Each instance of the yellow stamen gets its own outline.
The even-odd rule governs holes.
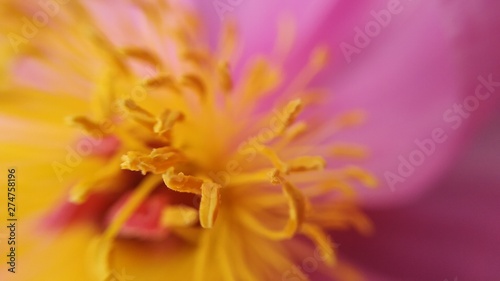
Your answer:
[[[337,157],[359,158],[366,158],[368,153],[366,148],[362,146],[350,144],[339,144],[337,145],[332,146],[331,151],[332,156]]]
[[[130,115],[132,119],[141,124],[149,128],[153,128],[156,122],[156,119],[153,114],[150,113],[146,110],[137,105],[133,100],[127,99],[128,100],[124,100],[123,105],[124,107]]]
[[[118,234],[122,227],[125,223],[130,217],[133,213],[153,190],[158,187],[161,182],[161,177],[152,175],[143,179],[139,186],[136,187],[129,198],[124,204],[121,209],[117,212],[115,216],[111,222],[108,226],[103,235],[103,239],[108,240],[114,239]]]
[[[110,65],[114,66],[120,73],[127,74],[131,73],[129,69],[123,60],[122,56],[119,52],[113,45],[104,35],[100,34],[97,30],[92,28],[93,29],[86,29],[86,34],[92,42],[94,42],[99,48],[104,56],[109,59]]]
[[[326,161],[322,157],[318,156],[303,156],[293,159],[286,163],[279,158],[275,151],[267,147],[262,147],[261,153],[269,159],[272,163],[276,169],[285,174],[288,174],[294,172],[302,172],[307,171],[320,170],[324,169],[326,165]]]
[[[301,229],[301,233],[310,238],[317,246],[321,251],[322,258],[327,264],[331,266],[335,264],[337,260],[333,246],[329,240],[328,236],[321,228],[316,225],[308,223],[304,223]]]
[[[246,69],[245,81],[240,90],[244,93],[244,100],[247,101],[251,99],[256,99],[267,93],[268,93],[277,87],[283,78],[282,74],[279,70],[272,66],[263,58],[258,57],[254,59],[247,70]]]
[[[311,55],[307,64],[300,72],[290,85],[286,88],[285,92],[290,94],[298,92],[303,90],[318,73],[327,65],[329,57],[329,49],[325,46],[321,46],[314,49],[312,55]]]
[[[307,124],[304,122],[299,122],[290,126],[285,132],[284,137],[287,142],[289,142],[294,139],[301,135],[305,132],[307,128]]]
[[[220,194],[221,186],[208,180],[205,181],[199,178],[192,176],[187,176],[182,173],[174,174],[173,170],[171,169],[163,175],[163,179],[167,187],[178,192],[186,192],[196,194],[201,194],[201,199],[199,213],[200,225],[205,228],[211,228],[216,220],[220,202]]]
[[[180,93],[180,89],[175,80],[171,75],[165,74],[160,74],[156,76],[146,79],[144,83],[145,86],[153,88],[159,88],[164,87],[175,93]]]
[[[199,212],[199,217],[201,226],[205,228],[212,228],[212,227],[216,220],[220,203],[221,191],[221,186],[215,183],[211,182],[204,182],[201,187],[202,191],[202,195]]]
[[[166,138],[164,139],[170,140],[172,127],[178,122],[184,120],[184,116],[181,112],[168,110],[165,110],[160,116],[157,120],[155,126],[154,124],[153,131],[156,133],[160,136]]]
[[[315,72],[319,72],[321,69],[325,67],[328,61],[329,57],[329,51],[327,47],[323,46],[319,47],[314,50],[310,60],[309,64]]]
[[[178,150],[171,147],[164,147],[162,148],[154,149],[148,154],[140,152],[129,151],[126,155],[122,156],[122,161],[121,165],[122,169],[126,169],[134,171],[140,171],[144,176],[147,172],[151,172],[155,174],[161,174],[165,172],[176,164],[183,162],[185,159],[184,157]]]
[[[174,191],[191,193],[196,194],[202,194],[201,188],[204,181],[201,179],[193,176],[185,175],[182,173],[174,174],[173,168],[172,168],[162,175],[163,179],[166,186]]]
[[[241,186],[250,185],[265,182],[270,178],[270,175],[272,175],[274,170],[270,169],[265,169],[257,171],[244,173],[240,173],[232,176],[229,182],[230,187]]]
[[[282,186],[283,193],[287,201],[289,212],[287,222],[282,230],[273,230],[269,229],[260,223],[257,218],[256,218],[250,214],[244,213],[241,214],[243,220],[247,222],[251,226],[253,230],[273,240],[280,240],[292,238],[300,228],[304,220],[306,213],[308,203],[307,200],[300,190],[292,184],[281,177],[278,178]]]
[[[113,280],[111,257],[113,252],[114,245],[114,241],[110,239],[96,238],[90,244],[87,257],[88,263],[92,265],[93,272],[98,279],[99,280],[105,280],[103,281]]]
[[[196,67],[200,68],[210,64],[213,58],[212,57],[206,50],[200,50],[202,49],[198,50],[186,50],[181,56],[186,62]]]
[[[142,181],[115,216],[98,242],[97,258],[102,276],[110,279],[111,255],[116,237],[128,220],[155,188],[163,187],[161,180],[170,190],[201,196],[199,209],[181,205],[167,206],[161,212],[160,227],[171,230],[197,247],[197,254],[204,255],[197,261],[206,266],[208,254],[217,250],[227,234],[239,227],[251,235],[260,234],[259,239],[286,240],[302,234],[321,249],[327,265],[336,264],[335,250],[329,244],[326,230],[339,230],[353,227],[363,233],[371,232],[371,224],[356,205],[354,184],[360,183],[369,187],[377,186],[377,180],[367,171],[355,166],[326,170],[325,153],[332,157],[365,157],[366,151],[360,147],[348,144],[335,146],[313,146],[307,141],[322,140],[341,129],[359,125],[364,117],[361,111],[350,111],[335,120],[333,126],[310,136],[306,135],[308,128],[317,128],[314,119],[298,120],[304,106],[322,102],[319,98],[324,96],[324,89],[311,89],[307,86],[317,74],[326,67],[330,56],[326,47],[315,48],[305,66],[296,77],[285,77],[293,81],[288,85],[281,85],[284,80],[283,61],[290,51],[295,39],[295,24],[289,17],[281,20],[273,57],[254,56],[246,63],[242,79],[233,79],[230,65],[236,64],[238,42],[236,26],[230,20],[224,23],[224,33],[214,55],[209,45],[200,41],[199,21],[187,12],[177,14],[175,5],[146,3],[139,0],[135,5],[151,18],[151,27],[164,38],[159,46],[167,45],[171,51],[160,54],[147,47],[115,47],[111,41],[91,27],[86,32],[108,65],[96,80],[99,85],[93,94],[94,112],[93,118],[80,116],[68,118],[68,122],[93,136],[100,134],[99,121],[108,120],[116,127],[109,133],[120,140],[121,158],[114,156],[113,163],[98,171],[95,176],[79,183],[70,192],[71,202],[83,203],[92,192],[117,188],[130,189],[130,185],[121,181],[112,183],[111,179],[120,177],[117,162],[124,169],[141,172],[144,176],[135,176]],[[241,172],[233,173],[232,164],[214,174],[209,169],[224,167],[227,149],[240,140],[239,130],[244,132],[250,122],[235,127],[231,120],[257,111],[255,126],[249,126],[248,131],[257,130],[260,125],[266,126],[266,132],[249,139],[253,147],[243,147],[245,152],[263,155],[269,162],[259,160],[238,165]],[[291,100],[275,99],[276,104],[284,105],[281,111],[273,110],[274,115],[264,113],[258,105],[265,101],[265,95],[278,90],[282,96],[304,97]],[[138,81],[152,100],[141,100],[141,107],[123,92]],[[132,68],[137,62],[160,68],[161,72],[155,76],[139,80]],[[218,275],[232,281],[236,270],[226,264]],[[119,115],[110,110],[117,104],[129,114]],[[223,187],[211,178],[229,178],[228,183]],[[222,136],[210,137],[222,128],[226,129]],[[231,256],[221,251],[216,253],[216,257]],[[220,210],[219,220],[223,225],[214,226]],[[238,154],[237,160],[251,159]],[[324,200],[328,195],[332,198],[328,205]],[[277,226],[270,224],[281,219],[282,223]],[[206,278],[200,272],[194,278]],[[280,184],[281,191],[270,184]],[[285,263],[288,257],[279,256]]]
[[[223,22],[223,32],[221,36],[221,40],[218,47],[220,52],[219,57],[224,60],[229,61],[234,54],[237,44],[238,40],[238,36],[237,28],[235,22],[231,20],[228,20]]]
[[[287,166],[280,158],[275,151],[268,147],[263,147],[260,151],[261,153],[269,159],[274,166],[276,168],[281,171],[285,171],[287,170]]]
[[[120,157],[114,157],[106,166],[105,164],[104,168],[100,169],[93,175],[79,182],[74,186],[71,189],[69,193],[69,201],[76,204],[80,204],[84,203],[92,192],[100,191],[104,190],[109,191],[121,188],[120,183],[117,179],[121,170],[117,167],[120,162]]]
[[[305,193],[309,196],[316,196],[325,194],[332,190],[337,191],[341,193],[343,198],[350,199],[356,196],[355,190],[351,184],[343,180],[339,179],[334,179],[336,180],[331,180],[323,182],[318,185],[311,186]]]
[[[233,83],[230,72],[229,66],[227,62],[219,62],[217,69],[218,71],[218,76],[219,80],[218,82],[220,86],[220,87],[224,94],[228,94],[232,89],[233,87]]]
[[[351,111],[344,114],[337,118],[336,123],[336,125],[340,128],[346,128],[359,125],[359,124],[363,123],[365,119],[365,115],[363,111]]]
[[[71,126],[77,127],[81,129],[86,133],[94,137],[103,137],[103,132],[100,125],[97,122],[93,121],[86,117],[82,116],[71,116],[66,118],[66,122]]]
[[[289,172],[299,172],[317,170],[321,170],[325,168],[326,164],[325,160],[322,157],[318,156],[303,156],[294,159],[289,162],[288,162],[286,171]]]
[[[285,115],[282,121],[283,122],[279,128],[277,134],[279,135],[283,134],[288,127],[294,122],[298,115],[301,111],[303,106],[302,101],[299,99],[295,99],[297,100],[290,101],[285,108]]]
[[[358,180],[367,187],[374,188],[378,185],[378,183],[377,179],[373,175],[359,167],[353,166],[348,166],[342,170],[342,173],[346,175],[347,177],[352,178]]]
[[[113,246],[113,242],[122,227],[129,218],[145,199],[158,185],[161,181],[161,178],[157,176],[151,176],[144,179],[139,186],[135,189],[130,197],[116,215],[101,237],[95,241],[93,246],[90,249],[93,257],[96,257],[97,261],[96,274],[102,278],[104,277],[109,278],[111,273],[111,261],[110,257],[112,253]]]
[[[201,77],[197,75],[193,74],[187,74],[183,76],[182,76],[180,84],[186,89],[193,92],[202,98],[206,97],[207,93],[207,89],[205,83]]]
[[[146,49],[134,47],[127,47],[120,50],[123,55],[146,62],[152,66],[156,67],[162,64],[159,58],[152,52]]]
[[[180,227],[184,227],[193,226],[198,220],[198,211],[191,207],[179,205],[180,206],[169,206],[165,208],[162,212],[161,219],[161,225],[166,228]]]

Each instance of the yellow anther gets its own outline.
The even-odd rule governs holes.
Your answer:
[[[186,227],[191,226],[197,223],[198,219],[198,210],[191,207],[179,205],[180,206],[169,206],[165,208],[162,212],[161,219],[161,223],[162,227],[168,228],[177,227]]]
[[[286,168],[286,172],[301,172],[306,171],[321,170],[325,168],[326,164],[326,162],[322,157],[318,156],[303,156],[294,159],[288,162]]]
[[[284,237],[293,237],[293,236],[302,224],[305,217],[306,205],[306,199],[302,193],[299,189],[289,182],[282,178],[281,179],[282,189],[285,196],[288,202],[289,210],[289,218],[287,223],[283,231]]]
[[[175,191],[182,192],[197,194],[201,194],[201,188],[204,182],[202,179],[192,176],[186,175],[182,172],[177,174],[174,173],[173,169],[169,169],[166,173],[163,174],[163,179],[166,186],[171,189]]]
[[[186,50],[185,52],[180,55],[186,62],[199,67],[206,66],[210,63],[212,59],[211,54],[204,50]]]
[[[337,126],[341,128],[345,128],[355,126],[360,124],[364,122],[365,118],[365,114],[364,112],[360,110],[355,110],[357,111],[351,111],[344,114],[337,118],[336,123]]]
[[[218,82],[222,90],[225,94],[229,93],[232,89],[233,88],[233,84],[230,72],[229,66],[227,62],[219,62],[218,67],[217,65],[218,75]]]
[[[171,136],[171,131],[173,127],[176,123],[181,121],[184,119],[184,115],[180,112],[177,111],[165,110],[160,116],[157,120],[157,121],[153,128],[153,131],[160,136],[164,137],[168,140],[170,140]]]
[[[286,199],[288,207],[288,218],[284,227],[280,230],[273,230],[268,228],[264,225],[256,218],[245,213],[241,214],[242,219],[251,226],[252,230],[257,232],[269,238],[269,239],[278,240],[288,239],[294,236],[300,229],[305,219],[308,203],[306,198],[300,190],[277,173],[275,180],[282,185],[282,192]]]
[[[270,65],[268,61],[261,57],[256,57],[251,63],[247,72],[245,81],[242,90],[246,99],[253,98],[258,98],[274,89],[278,86],[282,79],[282,73],[278,70]]]
[[[373,188],[377,187],[378,183],[376,177],[359,167],[354,166],[350,166],[348,167],[343,169],[342,172],[347,177],[355,179],[359,181],[363,184],[368,187]]]
[[[362,146],[358,145],[350,144],[340,144],[332,146],[331,151],[332,156],[339,157],[360,158],[364,158],[366,157],[368,153],[366,148]]]
[[[86,117],[82,116],[70,116],[65,119],[65,121],[71,126],[73,126],[81,129],[86,133],[94,137],[101,137],[103,136],[103,132],[100,125],[97,122],[93,121]]]
[[[185,157],[177,150],[171,147],[164,147],[162,148],[154,149],[148,154],[142,152],[138,152],[130,151],[126,155],[122,156],[122,161],[121,168],[130,170],[135,171],[141,171],[142,174],[149,172],[156,174],[160,174],[165,173],[168,169],[181,162],[185,161]]]
[[[200,223],[203,228],[212,228],[216,220],[220,203],[221,191],[221,185],[211,182],[204,182],[201,187],[202,193],[200,205],[199,214]]]
[[[315,49],[314,50],[312,54],[309,62],[312,68],[317,71],[323,69],[328,62],[329,56],[329,51],[327,47],[326,46],[322,46]]]
[[[201,77],[198,76],[193,74],[188,74],[181,77],[181,85],[197,94],[200,97],[205,97],[207,93],[207,89],[205,84]]]
[[[98,48],[109,60],[111,64],[116,69],[120,72],[128,75],[130,72],[128,67],[123,60],[122,56],[119,52],[107,38],[103,34],[98,33],[97,29],[93,28],[85,28],[83,30],[93,43],[100,47]]]
[[[150,113],[136,104],[135,102],[129,99],[123,101],[123,105],[124,107],[133,119],[137,122],[147,127],[152,129],[154,125],[156,122],[156,118]]]
[[[299,122],[294,124],[293,124],[285,131],[284,138],[289,141],[294,139],[301,135],[305,132],[307,128],[307,124],[304,122]]]
[[[329,266],[336,264],[337,260],[333,244],[330,240],[328,236],[321,228],[316,225],[308,223],[304,223],[301,229],[301,233],[309,238],[316,244],[323,261],[324,260]]]
[[[331,190],[335,190],[340,192],[344,198],[353,198],[356,194],[354,187],[349,183],[343,180],[339,179],[333,179],[335,180],[330,180],[326,182],[322,182],[319,187],[320,191],[323,193],[327,192]]]
[[[161,62],[157,56],[152,52],[146,49],[134,47],[126,47],[120,50],[122,54],[128,57],[139,60],[143,61],[155,67],[161,64]]]
[[[270,179],[271,183],[277,185],[282,183],[282,174],[280,170],[278,169],[274,169],[270,174]]]
[[[277,134],[279,135],[283,134],[288,127],[294,122],[298,115],[301,111],[303,107],[302,101],[300,99],[296,99],[289,102],[286,106],[284,110],[284,115]]]
[[[144,85],[148,87],[155,88],[165,87],[177,93],[181,91],[180,90],[176,82],[172,76],[167,74],[160,74],[156,76],[149,78],[145,80]]]
[[[229,61],[233,55],[235,51],[238,40],[237,36],[238,32],[235,21],[228,20],[223,22],[223,31],[219,45],[219,53],[220,51],[219,57],[224,60]]]
[[[286,165],[279,157],[276,153],[275,151],[270,148],[266,147],[263,147],[260,151],[263,155],[269,159],[274,166],[276,168],[281,171],[287,170],[286,169]]]

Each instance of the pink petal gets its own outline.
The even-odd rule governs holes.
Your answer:
[[[244,43],[241,59],[249,59],[257,53],[270,54],[276,35],[274,27],[280,15],[289,10],[299,23],[298,39],[285,66],[288,82],[303,66],[312,50],[322,43],[327,43],[333,52],[333,62],[328,70],[312,84],[319,86],[327,86],[332,94],[322,108],[312,107],[304,113],[307,119],[312,116],[321,116],[326,121],[321,132],[310,136],[314,143],[341,141],[361,142],[370,148],[373,157],[364,166],[377,174],[381,181],[381,187],[374,191],[360,190],[365,205],[379,205],[401,203],[419,196],[452,161],[452,157],[460,148],[471,132],[487,115],[498,101],[498,95],[493,95],[480,103],[470,116],[459,119],[453,108],[455,104],[462,105],[467,98],[470,103],[478,86],[485,80],[499,81],[498,66],[500,40],[492,35],[500,24],[494,8],[485,1],[440,1],[428,2],[382,1],[362,3],[355,2],[319,1],[314,4],[293,3],[284,7],[279,3],[253,1],[243,3],[224,15],[233,16],[241,26],[241,33]],[[348,60],[342,51],[341,44],[346,43],[355,46],[356,27],[362,28],[376,22],[374,14],[388,13],[389,7],[393,12],[390,20],[359,54],[352,55]],[[346,133],[331,135],[330,121],[334,114],[357,108],[364,109],[368,114],[367,126]],[[424,157],[423,163],[412,164],[414,170],[402,175],[397,169],[413,156],[417,161],[421,149],[415,142],[423,143],[439,132],[444,131],[446,141],[435,145],[436,149]],[[210,13],[210,1],[200,1],[201,6],[213,34],[220,29],[220,23],[216,13]],[[270,108],[291,98],[278,93],[261,107]],[[389,173],[400,177],[398,182],[390,183],[387,179]]]
[[[368,215],[373,219],[376,230],[375,236],[368,238],[338,236],[337,240],[341,245],[341,249],[348,258],[372,271],[401,280],[454,280],[455,276],[459,280],[496,280],[500,274],[500,269],[497,262],[500,255],[500,224],[497,219],[500,209],[498,202],[500,195],[500,175],[497,170],[500,165],[499,143],[500,137],[500,117],[491,129],[478,139],[470,151],[460,158],[451,171],[444,175],[429,194],[417,202],[405,207],[373,211],[368,211]]]
[[[224,22],[231,20],[236,20],[240,36],[243,41],[243,57],[250,57],[258,53],[264,53],[269,54],[272,50],[277,37],[277,23],[282,16],[290,16],[295,20],[298,34],[310,34],[314,32],[318,22],[331,7],[335,6],[337,1],[316,1],[305,4],[301,1],[296,0],[288,1],[284,4],[278,1],[269,1],[259,0],[255,1],[235,0],[226,0],[204,1],[199,0],[194,2],[196,2],[198,9],[202,14],[204,21],[211,35],[218,35]],[[296,44],[301,45],[299,40]]]
[[[163,209],[167,206],[168,202],[167,197],[157,194],[149,197],[140,205],[126,222],[120,231],[120,235],[124,237],[130,237],[146,239],[157,240],[164,238],[167,234],[167,230],[160,225],[160,220]],[[109,225],[124,205],[130,198],[130,193],[129,193],[122,196],[110,209],[107,214],[106,223]]]
[[[455,104],[463,105],[465,101],[474,102],[476,90],[486,80],[500,81],[499,60],[500,38],[494,35],[500,26],[500,19],[497,14],[500,3],[485,1],[464,1],[400,2],[400,13],[391,15],[391,22],[372,38],[369,45],[360,49],[360,54],[352,54],[350,64],[344,56],[340,47],[343,42],[353,45],[357,27],[364,28],[371,22],[375,22],[373,14],[387,9],[388,2],[384,1],[377,4],[363,4],[351,2],[338,3],[310,44],[326,39],[336,52],[331,71],[316,82],[329,84],[332,97],[322,110],[326,121],[331,114],[355,108],[363,109],[369,114],[366,126],[344,134],[328,135],[331,130],[327,121],[320,141],[324,142],[349,140],[366,144],[372,150],[372,157],[365,167],[375,172],[381,180],[382,186],[376,190],[364,192],[361,197],[367,205],[380,205],[403,202],[416,197],[428,188],[433,181],[451,162],[463,143],[471,134],[471,130],[487,117],[489,112],[497,106],[500,96],[498,86],[493,86],[489,97],[479,101],[478,108],[470,107],[464,119],[452,111]],[[443,144],[434,141],[436,148],[424,155],[423,160],[417,158],[424,152],[416,143],[431,139],[434,131],[442,129],[447,136]],[[412,173],[403,174],[397,170],[405,161],[401,157],[407,161],[414,157]],[[400,177],[400,181],[391,185],[386,178],[388,172]],[[322,111],[314,108],[315,114]],[[484,92],[487,87],[483,87],[480,91]]]

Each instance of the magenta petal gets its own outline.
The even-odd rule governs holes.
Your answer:
[[[332,97],[323,110],[325,116],[355,108],[363,108],[368,114],[367,124],[359,130],[327,137],[323,142],[349,140],[363,143],[371,149],[372,157],[365,167],[375,172],[381,180],[381,187],[376,190],[363,192],[362,199],[367,205],[380,205],[403,202],[419,195],[429,187],[432,182],[449,164],[471,132],[497,105],[500,97],[498,83],[500,79],[500,38],[494,35],[500,26],[500,19],[497,12],[500,8],[500,3],[488,1],[423,1],[417,2],[400,2],[400,13],[392,15],[390,23],[371,39],[367,46],[359,49],[361,53],[352,55],[350,64],[343,54],[341,44],[345,43],[355,46],[356,27],[364,29],[366,25],[375,20],[373,14],[388,8],[386,3],[363,5],[359,3],[347,2],[337,5],[318,33],[316,42],[327,39],[336,52],[332,71],[316,82],[329,84]],[[435,149],[429,144],[429,151],[425,151],[418,143],[424,142],[440,132],[446,134],[445,141],[435,144]],[[454,109],[455,104],[466,107],[463,117]],[[328,136],[329,123],[325,122],[323,136]],[[490,95],[481,100],[476,97],[478,86],[480,95]],[[493,80],[495,85],[486,86],[485,80]]]
[[[497,170],[500,165],[499,143],[500,139],[500,122],[496,122],[494,131],[490,131],[479,140],[474,146],[435,187],[430,193],[419,201],[406,207],[367,212],[373,220],[377,232],[370,238],[339,237],[337,241],[345,255],[370,270],[401,280],[454,280],[455,276],[459,280],[496,280],[500,274],[498,259],[500,255],[500,225],[498,218],[500,211],[498,200],[500,196],[500,175]]]
[[[160,221],[162,212],[168,204],[168,198],[159,194],[155,194],[150,196],[143,202],[141,204],[128,219],[121,228],[119,235],[123,237],[132,238],[138,238],[146,240],[160,240],[166,237],[168,230],[162,227]],[[105,219],[107,225],[111,224],[119,212],[130,198],[131,194],[130,192],[124,195],[109,209]]]
[[[278,37],[278,22],[285,17],[292,18],[296,29],[296,39],[293,44],[293,50],[301,50],[303,45],[308,41],[307,36],[316,32],[319,23],[337,3],[337,1],[314,1],[306,3],[296,0],[288,1],[285,3],[277,1],[251,0],[253,1],[239,0],[229,1],[223,0],[207,1],[199,0],[197,3],[198,9],[201,13],[213,45],[217,42],[223,24],[228,21],[235,20],[238,28],[238,35],[241,40],[240,45],[239,57],[241,60],[237,63],[245,63],[248,59],[260,54],[271,55]],[[296,69],[291,69],[287,66],[287,71],[295,72],[307,59],[308,55],[299,55],[301,56],[292,55],[287,58],[287,64]],[[236,68],[243,66],[239,65]]]
[[[500,24],[500,19],[496,16],[499,4],[486,1],[444,1],[422,2],[381,1],[366,3],[353,2],[321,1],[315,4],[294,3],[283,8],[280,3],[253,1],[244,3],[225,14],[228,18],[234,16],[241,26],[244,48],[242,58],[249,58],[256,53],[269,53],[275,41],[274,27],[278,16],[288,10],[299,22],[298,39],[285,66],[287,79],[291,79],[304,64],[313,49],[322,43],[327,43],[333,52],[333,62],[328,70],[314,82],[314,86],[327,86],[332,94],[330,100],[324,104],[323,109],[313,108],[315,117],[322,113],[325,124],[323,131],[317,134],[316,142],[345,141],[360,142],[371,148],[372,156],[365,167],[377,174],[381,181],[381,187],[376,190],[361,190],[361,197],[365,205],[380,205],[405,202],[423,193],[452,160],[452,156],[457,152],[476,126],[498,102],[500,95],[491,94],[485,101],[481,100],[478,108],[463,117],[457,116],[454,106],[463,104],[474,96],[478,87],[488,80],[499,81],[500,39],[494,35]],[[331,114],[361,107],[368,113],[367,125],[359,130],[332,136],[330,126]],[[393,12],[391,18],[370,41],[368,45],[361,48],[355,42],[358,31],[375,22],[390,8]],[[417,143],[421,144],[439,134],[445,134],[443,143],[438,144],[426,154]],[[212,32],[221,26],[217,13],[210,13],[210,4],[202,2],[204,14],[211,19]],[[342,47],[344,43],[359,48],[359,54],[354,54],[347,58]],[[284,102],[291,97],[276,95],[261,106],[266,108],[279,101]],[[422,164],[418,158],[423,152],[425,158]],[[489,88],[483,86],[480,93],[489,94],[485,90]],[[415,162],[408,169],[406,162]],[[408,173],[400,173],[406,168]]]

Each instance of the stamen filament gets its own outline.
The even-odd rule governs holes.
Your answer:
[[[133,213],[153,190],[158,187],[161,182],[161,177],[153,175],[151,175],[144,178],[140,185],[135,188],[132,193],[130,197],[124,204],[122,208],[117,212],[115,216],[111,222],[108,226],[103,235],[103,239],[110,240],[115,238],[118,234],[120,230],[125,223]]]

